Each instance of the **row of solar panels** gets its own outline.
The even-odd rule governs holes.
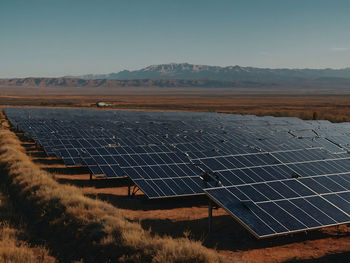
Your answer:
[[[127,176],[150,198],[161,198],[175,196],[206,194],[224,208],[257,237],[264,237],[349,222],[349,205],[350,155],[347,151],[350,147],[350,124],[332,124],[326,121],[304,121],[294,118],[282,118],[200,113],[168,113],[83,110],[6,108],[5,112],[12,124],[42,145],[45,151],[50,155],[62,158],[67,165],[86,164],[94,175],[105,174],[108,178]]]

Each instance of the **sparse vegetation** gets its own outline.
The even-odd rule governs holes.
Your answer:
[[[31,247],[25,242],[18,240],[18,235],[19,231],[5,223],[0,223],[0,262],[7,263],[24,263],[22,262],[31,263],[54,263],[55,259],[49,256],[47,250],[43,248],[39,247]]]
[[[309,120],[316,118],[318,120],[328,120],[332,122],[339,122],[350,121],[350,94],[346,89],[341,90],[308,89],[302,90],[290,88],[284,89],[261,88],[247,89],[235,88],[231,89],[219,88],[154,88],[150,87],[126,88],[84,88],[84,96],[81,91],[65,87],[45,89],[39,88],[7,87],[9,88],[0,87],[2,93],[0,97],[0,105],[54,107],[89,107],[97,101],[107,101],[112,104],[111,108],[124,109],[157,110],[173,110],[230,113],[243,114],[268,115],[286,117],[298,117],[302,119]]]
[[[150,232],[145,230],[137,223],[128,221],[117,208],[105,202],[86,197],[79,188],[60,184],[54,179],[53,175],[40,169],[29,159],[16,136],[9,129],[9,125],[2,114],[0,133],[0,164],[8,176],[12,196],[18,199],[18,204],[31,221],[31,224],[40,225],[40,235],[58,250],[62,261],[82,260],[86,262],[112,262],[116,261],[129,262],[222,262],[226,260],[214,251],[206,248],[198,241],[190,240],[186,237],[176,239],[169,237],[152,236]]]
[[[19,238],[23,235],[23,231],[19,225],[20,221],[7,195],[7,190],[5,185],[0,183],[0,262],[5,263],[54,263],[55,261],[54,257],[49,256],[49,252],[45,248],[37,246],[31,246],[26,242]]]

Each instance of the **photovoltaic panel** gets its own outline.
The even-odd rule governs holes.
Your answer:
[[[62,158],[67,165],[86,165],[94,175],[104,175],[108,178],[115,178],[127,176],[150,198],[160,198],[202,194],[206,193],[214,202],[218,203],[257,237],[265,237],[307,230],[349,222],[350,182],[349,178],[350,170],[350,123],[331,123],[327,121],[305,121],[295,118],[258,117],[253,115],[241,115],[206,113],[121,111],[101,111],[86,109],[44,109],[4,108],[5,114],[13,125],[41,145],[48,155]]]
[[[219,187],[208,189],[204,190],[213,200],[221,205],[240,222],[250,230],[256,237],[260,238],[314,229],[322,227],[348,223],[350,222],[350,177],[347,173],[340,178],[338,174],[332,177],[328,176],[323,176],[301,179],[292,179],[262,183],[247,184],[228,187]],[[342,186],[338,183],[343,183],[346,182],[345,186]]]

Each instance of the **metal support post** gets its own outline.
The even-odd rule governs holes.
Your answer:
[[[209,198],[208,213],[208,234],[210,234],[212,230],[212,214],[213,204],[211,200]]]
[[[131,182],[129,178],[128,183],[128,197],[130,197],[131,193]]]

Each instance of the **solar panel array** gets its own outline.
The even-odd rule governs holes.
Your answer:
[[[94,175],[104,175],[108,178],[128,177],[150,198],[158,198],[206,194],[215,202],[220,205],[257,237],[266,237],[350,222],[350,131],[350,123],[333,124],[327,121],[305,121],[295,118],[258,117],[251,115],[236,115],[209,113],[120,111],[103,111],[84,109],[43,109],[5,108],[5,113],[12,124],[39,143],[48,155],[62,158],[67,165],[86,165]]]

